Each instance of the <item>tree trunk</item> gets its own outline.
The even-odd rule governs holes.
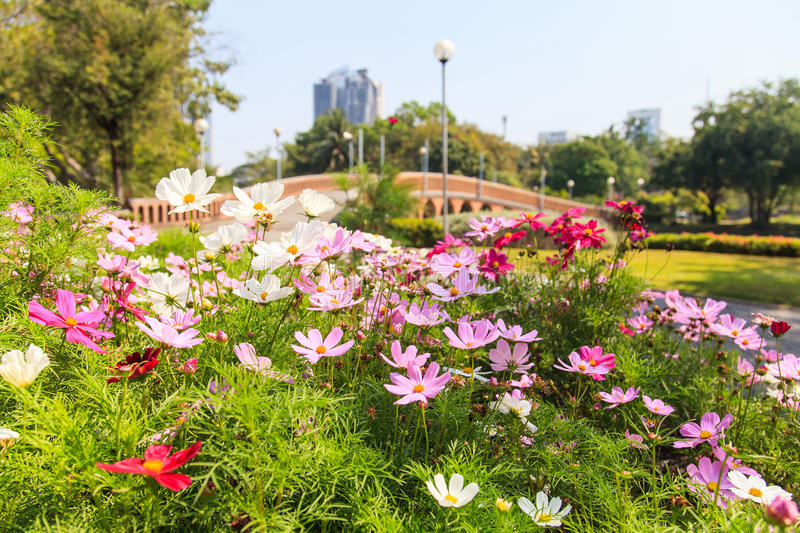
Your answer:
[[[111,153],[111,164],[114,192],[115,197],[117,198],[120,205],[127,206],[127,200],[124,196],[123,180],[124,178],[124,159],[120,145],[120,140],[111,132],[109,132],[110,147]]]

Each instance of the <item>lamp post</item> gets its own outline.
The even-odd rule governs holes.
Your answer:
[[[422,190],[423,197],[427,187],[428,183],[429,161],[429,139],[426,137],[424,146],[420,147],[419,151],[421,155],[422,159],[422,170],[424,174]]]
[[[575,184],[574,180],[571,179],[567,181],[567,183],[569,194],[570,201],[573,197],[573,189]]]
[[[442,173],[443,179],[442,183],[443,195],[443,226],[445,237],[449,232],[447,183],[448,161],[447,115],[445,94],[445,64],[453,57],[455,48],[452,42],[444,38],[435,44],[434,49],[434,55],[437,60],[441,62],[442,68]]]
[[[615,182],[615,178],[613,177],[609,177],[607,178],[608,190],[608,200],[611,201],[613,200],[613,189]]]
[[[353,161],[354,154],[353,139],[353,135],[349,131],[345,131],[342,135],[343,139],[348,142],[348,150],[349,162],[348,173],[352,173]]]
[[[358,159],[359,165],[362,165],[364,161],[363,142],[363,129],[359,128],[358,131]]]
[[[540,177],[540,211],[544,211],[545,189],[546,177],[547,173],[546,169],[542,166]]]
[[[279,127],[275,127],[273,131],[276,137],[277,161],[277,166],[276,171],[277,177],[277,181],[281,181],[281,171],[282,153],[280,145],[280,134],[282,133],[282,129]]]
[[[645,183],[645,182],[644,178],[639,178],[637,181],[637,183],[640,193],[643,188]]]
[[[380,174],[382,178],[383,176],[385,160],[385,134],[381,134],[380,139]]]
[[[198,135],[200,139],[200,150],[198,156],[198,168],[204,168],[205,138],[205,134],[208,130],[210,126],[209,122],[205,119],[201,117],[195,120],[193,124],[193,128]]]

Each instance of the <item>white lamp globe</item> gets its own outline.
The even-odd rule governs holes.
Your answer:
[[[434,55],[437,60],[443,63],[445,63],[453,57],[455,50],[454,44],[450,40],[444,39],[436,43],[434,47]]]
[[[195,132],[199,135],[203,135],[210,128],[210,124],[205,118],[199,118],[194,121],[193,126]]]

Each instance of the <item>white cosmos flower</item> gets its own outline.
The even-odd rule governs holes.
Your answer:
[[[736,470],[729,470],[727,478],[735,486],[729,490],[743,499],[748,499],[758,503],[768,505],[779,495],[787,499],[792,499],[791,494],[778,486],[768,486],[764,480],[756,475],[748,476]]]
[[[233,293],[243,298],[259,303],[265,303],[283,298],[293,293],[294,288],[290,287],[281,287],[279,277],[267,273],[260,282],[256,279],[252,278],[245,281],[244,286],[234,290]]]
[[[259,271],[264,270],[271,272],[287,263],[291,259],[291,255],[278,243],[272,242],[258,241],[252,248],[254,256],[251,263],[253,270]]]
[[[365,240],[368,242],[375,244],[376,247],[386,252],[390,252],[393,248],[393,242],[391,239],[381,235],[369,233],[363,233]]]
[[[311,222],[301,221],[297,222],[290,232],[286,232],[282,233],[279,243],[280,248],[290,255],[290,259],[294,261],[302,254],[313,251],[319,241],[325,233],[325,224],[316,220],[309,221]]]
[[[452,475],[448,486],[445,482],[445,477],[441,474],[436,474],[433,480],[426,481],[426,485],[430,493],[442,507],[460,507],[467,504],[476,496],[479,491],[478,485],[474,482],[464,487],[464,477],[457,473]]]
[[[335,203],[333,199],[312,189],[307,188],[302,191],[298,198],[307,216],[312,217],[317,217],[321,214],[333,210],[335,207]]]
[[[187,168],[179,168],[170,172],[169,178],[162,178],[156,188],[156,197],[161,200],[169,202],[174,207],[168,214],[185,212],[196,210],[208,212],[205,206],[221,195],[214,193],[208,193],[215,181],[215,177],[206,175],[205,169],[199,169],[192,173]]]
[[[228,225],[217,228],[217,231],[207,236],[199,237],[200,241],[206,249],[216,252],[226,252],[230,251],[232,247],[247,238],[248,232],[246,227],[238,223]]]
[[[238,200],[226,200],[221,207],[221,212],[227,216],[233,217],[240,223],[245,224],[254,220],[261,223],[273,222],[275,216],[281,213],[294,202],[294,195],[281,200],[280,199],[284,191],[284,184],[275,181],[256,184],[250,188],[249,194],[240,188],[233,187],[233,192]]]
[[[135,260],[138,263],[141,270],[148,270],[150,271],[159,269],[160,264],[158,259],[150,255],[146,255],[140,257]]]
[[[175,312],[184,310],[189,297],[189,280],[177,274],[155,273],[150,278],[147,290],[148,299],[152,305],[153,310],[156,315],[165,315],[172,316]]]
[[[532,518],[536,525],[546,527],[558,527],[562,525],[561,520],[571,511],[571,504],[561,509],[562,500],[557,497],[549,500],[547,495],[543,492],[538,492],[536,498],[536,505],[526,498],[520,498],[517,502],[520,509]]]
[[[4,427],[0,427],[0,441],[11,439],[17,439],[20,437],[19,433]]]
[[[8,382],[15,386],[23,388],[29,386],[35,379],[43,369],[47,367],[50,363],[49,359],[44,353],[42,349],[32,344],[30,344],[24,355],[20,350],[12,350],[4,354],[0,362],[0,376]]]

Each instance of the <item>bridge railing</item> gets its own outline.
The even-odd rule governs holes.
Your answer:
[[[585,207],[587,216],[594,218],[610,218],[610,211],[605,208],[545,195],[543,199],[539,193],[471,177],[448,174],[449,213],[469,211],[512,209],[537,212],[541,207],[546,211],[563,212],[574,207]],[[400,172],[396,180],[411,187],[422,203],[420,213],[431,212],[441,214],[443,205],[442,192],[443,182],[442,173]],[[168,214],[171,208],[170,204],[155,198],[131,198],[130,203],[132,212],[138,220],[154,226],[181,224],[189,220],[188,213]],[[331,175],[318,174],[283,179],[284,197],[298,194],[308,187],[322,193],[338,190],[339,186]],[[221,207],[225,201],[236,199],[232,192],[220,196],[207,206],[208,213],[197,212],[192,216],[201,223],[222,219]]]

